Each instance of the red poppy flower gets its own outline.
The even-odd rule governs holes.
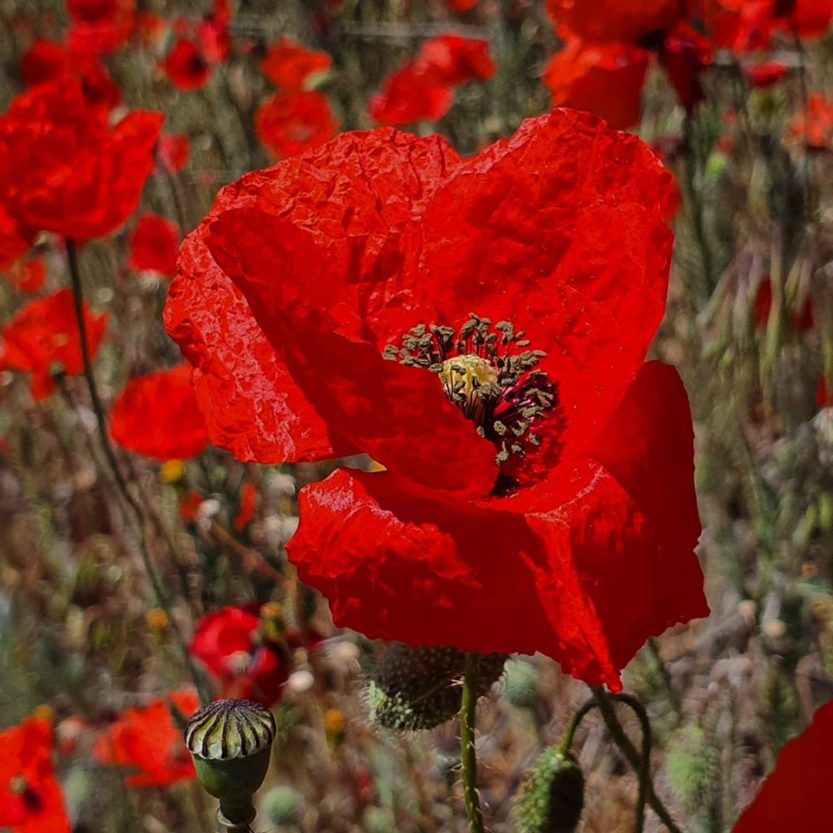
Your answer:
[[[197,406],[196,398],[189,380],[190,370],[184,363],[172,369],[149,374],[130,380],[114,403],[111,415],[111,432],[114,440],[128,450],[162,461],[173,459],[186,459],[199,455],[209,443],[205,422]]]
[[[573,39],[550,61],[541,78],[550,91],[554,106],[563,106],[591,112],[604,118],[612,128],[622,129],[633,127],[641,119],[641,96],[649,61],[649,53],[641,48],[618,44],[588,45]]]
[[[816,395],[816,401],[819,408],[833,407],[833,387],[829,387],[823,374],[819,380]]]
[[[27,85],[32,86],[56,80],[66,73],[76,76],[81,82],[85,97],[91,106],[99,106],[108,112],[121,102],[121,92],[95,53],[73,51],[58,43],[37,39],[21,58],[21,73]]]
[[[256,486],[252,483],[248,482],[243,484],[240,495],[240,505],[238,513],[234,521],[234,526],[237,531],[243,531],[253,519],[258,500],[258,494]]]
[[[426,40],[423,44],[417,58],[417,65],[440,85],[456,86],[475,80],[487,80],[495,75],[495,65],[490,54],[488,41],[451,35],[443,35]]]
[[[688,111],[705,99],[701,84],[701,74],[712,62],[712,49],[710,41],[688,25],[681,22],[664,40],[659,51],[659,59],[680,102]]]
[[[6,212],[0,201],[0,270],[6,269],[14,263],[28,251],[32,242],[33,234],[21,228],[20,224]]]
[[[316,92],[296,92],[275,95],[261,105],[255,116],[255,126],[258,137],[262,144],[278,159],[293,156],[322,144],[334,136],[339,128],[326,97]]]
[[[217,65],[227,60],[231,53],[231,44],[229,31],[232,15],[231,6],[229,0],[215,0],[211,14],[197,26],[196,33],[203,54],[209,64]]]
[[[833,103],[828,102],[821,93],[811,93],[807,101],[807,106],[805,114],[794,119],[789,129],[790,136],[801,141],[807,151],[829,151],[833,145]]]
[[[161,167],[173,173],[178,172],[184,168],[188,161],[190,154],[190,141],[186,135],[162,135],[159,140],[157,152],[158,160]]]
[[[283,37],[279,44],[270,47],[261,63],[261,71],[268,81],[277,88],[285,92],[290,92],[302,90],[310,77],[329,71],[333,60],[327,52],[309,50],[287,37]]]
[[[152,271],[171,278],[176,272],[176,261],[179,244],[179,230],[177,225],[164,217],[154,214],[144,214],[138,221],[131,238],[130,261],[131,268],[137,271]]]
[[[446,0],[447,4],[452,11],[461,12],[465,12],[470,11],[475,8],[477,4],[477,0]]]
[[[5,269],[5,277],[18,291],[26,293],[36,293],[42,289],[46,278],[46,265],[41,259],[21,259]]]
[[[744,72],[751,87],[760,88],[768,88],[775,85],[788,75],[788,71],[787,67],[780,63],[774,61],[748,65],[744,66]]]
[[[62,790],[55,776],[52,758],[52,726],[50,722],[41,718],[33,717],[14,727],[0,733],[0,827],[15,833],[70,833],[70,824],[65,810]]]
[[[193,91],[202,88],[209,80],[213,70],[199,46],[189,39],[179,39],[166,57],[162,65],[172,84],[182,91]]]
[[[83,362],[71,290],[64,289],[44,298],[31,302],[19,310],[2,332],[0,355],[6,368],[32,373],[31,388],[33,396],[40,401],[55,390],[54,373],[60,371],[68,375],[76,375],[83,372]],[[103,339],[107,321],[106,313],[94,317],[86,307],[84,312],[91,355],[95,356]]]
[[[171,713],[171,705],[185,718],[190,717],[199,707],[198,697],[192,690],[171,692],[167,698],[154,700],[145,707],[126,709],[95,743],[93,753],[97,760],[103,764],[124,768],[136,773],[125,777],[125,784],[137,788],[169,785],[195,777],[192,759],[184,744],[182,727],[175,723]]]
[[[666,33],[687,16],[690,0],[547,0],[547,10],[562,37],[573,36],[589,42],[604,43],[608,42],[637,44],[650,37]]]
[[[248,699],[270,706],[279,701],[289,673],[289,661],[286,645],[277,633],[268,634],[269,624],[259,614],[260,606],[256,604],[241,606],[231,606],[206,615],[199,622],[189,649],[222,684],[224,696]]]
[[[833,741],[833,702],[817,710],[809,729],[786,745],[780,754],[775,769],[763,784],[756,798],[743,814],[734,828],[732,833],[780,833],[785,830],[795,830],[804,833],[828,833],[833,815],[833,791],[829,788],[833,778],[833,762],[830,752]]]
[[[449,645],[478,652],[546,652],[583,680],[619,687],[618,672],[650,634],[707,612],[694,548],[700,529],[693,487],[692,427],[685,391],[673,369],[643,360],[664,312],[672,237],[664,221],[672,180],[641,140],[611,131],[592,115],[558,109],[549,116],[527,121],[515,135],[464,161],[438,136],[422,139],[388,130],[343,135],[317,151],[254,174],[223,190],[207,219],[185,242],[166,312],[168,329],[197,369],[218,438],[255,459],[307,460],[364,451],[386,469],[372,474],[342,471],[301,492],[301,524],[289,550],[302,578],[329,597],[336,623],[382,638],[418,645]],[[246,383],[227,386],[237,373]]]
[[[129,38],[133,30],[135,19],[135,0],[67,0],[67,10],[72,20],[68,36],[68,43],[71,49],[84,53],[100,54],[114,52]]]
[[[107,235],[123,224],[138,204],[146,180],[153,168],[153,150],[164,118],[160,113],[133,112],[113,127],[108,126],[107,115],[99,108],[90,106],[78,81],[66,75],[55,82],[38,86],[15,99],[7,115],[0,117],[0,201],[11,216],[26,229],[50,231],[79,241]]]
[[[430,73],[426,73],[425,69],[411,63],[396,72],[387,79],[383,91],[371,98],[369,112],[372,119],[379,124],[394,126],[408,125],[421,121],[436,122],[448,113],[453,103],[455,93],[449,86],[438,84]]]

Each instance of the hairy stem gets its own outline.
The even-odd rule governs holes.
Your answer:
[[[477,765],[475,739],[475,717],[477,697],[476,693],[478,661],[477,654],[467,654],[460,717],[460,737],[464,800],[471,833],[484,833],[483,817],[477,789]]]

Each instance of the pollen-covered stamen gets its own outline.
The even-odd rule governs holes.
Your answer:
[[[476,423],[478,432],[498,446],[497,461],[503,464],[511,455],[524,456],[530,446],[540,445],[540,439],[534,432],[534,426],[546,412],[557,407],[557,390],[545,372],[535,369],[546,353],[529,349],[530,341],[508,321],[501,321],[493,326],[491,320],[473,314],[458,331],[449,326],[419,324],[402,338],[402,347],[387,346],[384,358],[437,372],[449,398],[467,417]]]

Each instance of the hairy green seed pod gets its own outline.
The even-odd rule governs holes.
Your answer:
[[[280,785],[272,788],[263,796],[261,807],[271,824],[279,826],[297,825],[302,819],[304,812],[304,805],[303,798],[297,790],[288,785]]]
[[[212,702],[193,715],[186,725],[185,734],[186,745],[192,755],[199,780],[206,791],[220,800],[219,820],[224,825],[248,824],[256,816],[251,797],[262,784],[269,766],[271,749],[276,729],[274,718],[270,711],[260,704],[244,700],[226,699]]]
[[[464,673],[466,656],[464,652],[454,648],[413,648],[397,643],[385,643],[378,647],[375,666],[365,693],[365,701],[371,721],[385,728],[412,731],[433,728],[454,717],[460,711],[462,695],[461,681]],[[504,654],[482,655],[478,661],[477,696],[485,695],[500,675],[507,658]]]
[[[574,833],[579,823],[584,804],[584,777],[576,759],[573,755],[558,748],[552,748],[544,752],[539,758],[535,766],[527,775],[519,791],[517,807],[517,833]]]
[[[517,708],[530,710],[534,709],[538,701],[538,674],[534,665],[527,660],[515,658],[506,663],[503,681],[503,694],[510,704]]]

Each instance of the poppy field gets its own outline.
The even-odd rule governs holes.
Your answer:
[[[0,832],[19,833],[765,833],[833,831],[833,73],[832,0],[0,0]]]

